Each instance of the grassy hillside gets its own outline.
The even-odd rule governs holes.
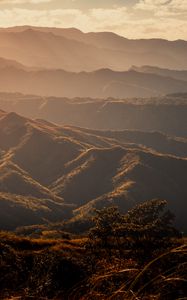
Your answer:
[[[187,168],[187,163],[186,159],[180,159],[176,157],[167,156],[140,150],[133,150],[121,148],[109,148],[107,149],[92,149],[68,165],[65,174],[52,185],[53,191],[64,198],[66,202],[75,204],[79,207],[76,211],[81,218],[85,218],[92,213],[94,208],[100,209],[105,206],[115,205],[119,206],[122,211],[126,211],[130,207],[137,203],[150,199],[157,198],[166,199],[171,209],[177,216],[177,223],[183,228],[185,227],[186,201],[187,196],[185,175]]]
[[[11,227],[22,225],[36,224],[34,222],[45,223],[44,219],[54,219],[59,222],[72,217],[71,222],[86,219],[93,213],[93,209],[105,206],[116,205],[124,212],[135,204],[147,200],[155,198],[167,199],[170,209],[177,215],[177,223],[181,229],[185,228],[187,185],[186,176],[187,166],[186,155],[187,143],[185,139],[179,138],[174,138],[155,132],[149,133],[137,131],[100,131],[68,126],[60,126],[46,121],[29,119],[14,113],[6,113],[1,110],[0,117],[1,154],[0,161],[0,188],[3,198],[2,202],[9,216],[12,215],[13,221]],[[2,229],[6,227],[8,223],[4,217],[1,222]],[[29,214],[38,216],[32,218],[28,216],[27,221],[24,215],[23,210]],[[33,199],[36,209],[28,205],[29,199]],[[20,225],[17,221],[16,213],[21,210]],[[7,195],[11,195],[10,202]],[[38,207],[36,204],[38,198]]]

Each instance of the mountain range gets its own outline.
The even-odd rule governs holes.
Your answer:
[[[83,71],[91,71],[103,68],[109,68],[118,71],[125,71],[133,65],[141,66],[142,65],[155,65],[164,68],[176,69],[187,68],[187,61],[186,57],[187,47],[187,42],[183,40],[170,41],[161,39],[135,40],[130,40],[110,32],[88,33],[84,33],[74,28],[67,29],[59,28],[47,28],[26,26],[3,29],[0,30],[0,57],[15,60],[25,65],[46,68],[55,68],[78,72]]]
[[[160,39],[138,40],[130,40],[110,32],[84,33],[74,28],[67,29],[25,26],[5,28],[0,28],[0,92],[15,92],[45,96],[67,97],[69,98],[80,97],[103,98],[114,97],[112,98],[143,97],[151,97],[177,93],[187,93],[187,61],[186,57],[187,47],[187,42],[182,40],[170,41]]]
[[[155,198],[168,200],[168,206],[176,216],[176,224],[184,232],[186,227],[187,167],[187,57],[187,42],[182,40],[172,41],[159,39],[137,40],[130,40],[110,32],[84,33],[74,28],[66,29],[22,26],[18,27],[0,29],[0,229],[14,229],[21,226],[57,222],[67,222],[71,224],[84,223],[92,214],[95,208],[102,208],[106,206],[117,205],[121,211],[125,212],[136,204]]]
[[[150,133],[138,131],[99,131],[70,126],[61,126],[42,120],[35,120],[23,117],[15,113],[7,113],[1,110],[0,115],[0,203],[1,207],[0,214],[0,227],[4,229],[13,229],[18,226],[29,225],[51,221],[56,221],[70,220],[75,223],[77,219],[87,218],[92,212],[94,208],[113,205],[118,205],[123,212],[137,203],[154,198],[167,199],[170,209],[177,215],[176,224],[184,229],[186,225],[186,211],[185,204],[187,193],[187,183],[186,179],[187,165],[186,155],[187,143],[185,139],[174,138],[154,132]]]
[[[53,96],[74,98],[75,97],[108,98],[109,97],[119,98],[132,97],[148,97],[180,92],[183,93],[187,92],[187,79],[184,72],[180,71],[169,71],[166,77],[167,70],[163,70],[159,73],[157,69],[154,73],[149,70],[141,68],[137,70],[132,69],[123,72],[115,71],[108,69],[102,69],[91,72],[81,72],[77,73],[73,72],[69,72],[62,70],[51,70],[27,68],[21,64],[11,60],[7,60],[0,58],[0,92],[18,92],[28,94],[35,94],[45,96]],[[155,70],[153,67],[151,70]]]
[[[187,184],[187,40],[145,39],[128,39],[111,32],[83,32],[75,28],[60,28],[20,26],[0,29],[0,300],[37,299],[156,299],[186,299],[186,284]],[[98,20],[97,28],[112,25],[115,30],[126,30],[118,25],[118,15],[130,17],[133,9],[141,24],[131,31],[140,30],[139,34],[159,34],[165,24],[154,25],[154,14],[157,21],[166,17],[172,29],[177,15],[175,35],[180,27],[184,35],[184,14],[176,10],[173,1],[130,0],[126,6],[115,5],[112,9],[112,1],[94,4],[95,9],[72,0],[75,4],[78,22],[80,14],[89,19],[89,27]],[[0,22],[19,23],[24,21],[19,16],[25,12],[30,22],[40,23],[53,22],[59,12],[55,7],[66,7],[68,22],[73,18],[73,9],[68,9],[68,1],[34,0],[0,1],[2,14],[12,15],[12,19]],[[118,12],[110,19],[116,7]],[[133,7],[129,2],[138,2]],[[37,21],[37,15],[43,16]]]
[[[185,70],[174,70],[161,68],[153,66],[143,66],[139,67],[133,66],[132,65],[131,70],[137,71],[135,72],[140,72],[148,74],[156,74],[161,76],[173,78],[184,81],[187,81],[187,71]]]
[[[63,125],[70,125],[92,129],[107,130],[138,130],[151,132],[153,131],[162,132],[169,135],[187,138],[187,124],[186,120],[187,116],[187,94],[177,94],[160,97],[150,98],[142,98],[118,100],[119,99],[102,99],[80,98],[69,99],[67,98],[43,97],[31,95],[25,95],[17,93],[0,93],[0,108],[8,112],[14,112],[35,119],[44,119],[51,122]]]

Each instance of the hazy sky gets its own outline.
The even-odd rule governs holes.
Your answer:
[[[64,27],[76,27],[86,32],[91,31],[112,31],[130,38],[143,38],[158,37],[170,39],[183,39],[187,40],[187,0],[0,0],[0,27],[6,27],[26,24],[30,25]]]

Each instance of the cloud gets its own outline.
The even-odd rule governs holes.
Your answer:
[[[65,27],[71,24],[71,23],[75,25],[76,22],[83,20],[85,16],[83,14],[80,10],[68,9],[64,10],[62,9],[46,10],[28,9],[18,8],[15,8],[11,9],[6,9],[0,10],[0,26],[4,27],[23,25],[28,24],[26,25],[48,26],[54,26],[58,25],[63,27],[64,26]]]
[[[52,0],[0,0],[0,4],[13,4],[11,5],[16,4],[33,4],[48,3],[54,1]]]
[[[127,12],[127,8],[125,7],[118,7],[120,8],[108,9],[91,9],[89,12],[89,16],[93,23],[96,23],[92,25],[97,26],[98,29],[103,29],[110,25],[111,26],[120,26],[124,24],[125,22],[125,21],[129,20],[130,16],[131,15]]]
[[[172,2],[172,0],[168,1],[169,0],[140,0],[135,6],[136,9],[147,10],[155,10],[153,9],[160,7],[158,6],[163,6],[167,5]]]
[[[187,1],[185,0],[141,0],[134,6],[134,10],[135,9],[146,11],[152,11],[156,13],[157,14],[158,12],[163,10],[163,11],[167,12],[167,14],[171,13],[173,15],[175,14],[187,12]]]
[[[53,8],[53,6],[48,7],[47,5],[42,9],[37,6],[27,7],[12,7],[2,8],[0,11],[0,27],[6,27],[20,25],[28,25],[60,27],[76,27],[85,32],[92,31],[112,31],[129,38],[151,38],[149,37],[172,39],[187,39],[187,0],[174,0],[170,1],[160,0],[141,0],[131,8],[124,6],[118,6],[114,8],[94,8],[85,10],[79,9],[73,9]],[[48,1],[46,0],[37,0],[37,4],[40,1]],[[35,0],[30,0],[33,4]],[[14,0],[17,1],[26,1],[24,0]]]
[[[8,9],[0,10],[0,26],[5,27],[13,26],[18,25],[26,25],[48,26],[71,27],[77,27],[84,31],[88,31],[104,29],[109,25],[114,27],[118,25],[123,24],[124,20],[128,18],[128,15],[125,8],[111,9],[91,9],[87,12],[77,9],[62,9],[44,10],[16,8]]]

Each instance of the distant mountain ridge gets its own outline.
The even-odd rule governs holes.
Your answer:
[[[131,70],[133,70],[137,72],[142,72],[148,74],[156,74],[162,76],[175,78],[179,80],[187,81],[187,70],[177,70],[165,69],[152,66],[144,66],[140,67],[132,66]]]
[[[20,63],[19,63],[16,61],[12,60],[8,60],[0,57],[0,69],[11,67],[14,67],[20,69],[26,70],[28,69],[29,71],[29,68],[26,67]]]
[[[108,32],[88,33],[84,33],[74,28],[70,29],[23,26],[4,29],[0,28],[0,56],[10,59],[16,60],[21,63],[27,65],[48,68],[60,68],[69,71],[92,71],[97,69],[106,68],[122,71],[129,69],[133,65],[156,65],[162,68],[180,69],[187,68],[187,60],[186,56],[187,48],[187,41],[180,40],[174,41],[169,41],[160,39],[138,40],[130,40],[113,33]]]
[[[13,111],[31,118],[40,119],[44,119],[48,121],[63,125],[69,124],[75,126],[101,130],[126,130],[158,131],[173,136],[177,136],[187,138],[187,94],[180,94],[158,97],[126,99],[120,100],[111,98],[107,99],[76,98],[72,99],[60,97],[59,98],[51,97],[44,97],[11,93],[0,93],[0,108],[9,112]]]
[[[1,58],[0,61],[0,92],[18,92],[28,94],[36,94],[44,96],[53,96],[74,98],[75,97],[108,98],[109,97],[117,98],[134,97],[148,97],[176,93],[183,93],[187,92],[187,86],[186,81],[175,77],[184,77],[185,72],[170,71],[169,76],[165,75],[164,70],[160,71],[160,75],[157,69],[153,74],[151,66],[146,73],[142,68],[136,70],[132,69],[123,72],[115,71],[108,69],[102,69],[91,72],[70,72],[59,69],[34,69],[30,67],[26,67],[14,61],[12,61]]]

